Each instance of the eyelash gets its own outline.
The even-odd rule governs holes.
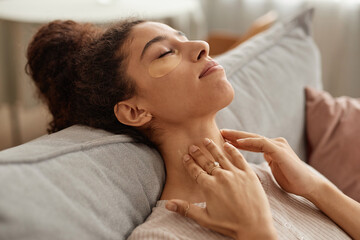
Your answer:
[[[159,56],[158,58],[161,58],[167,55],[167,54],[174,53],[174,50],[170,50],[168,51],[167,51]]]

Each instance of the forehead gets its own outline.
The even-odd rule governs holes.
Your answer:
[[[167,34],[176,32],[174,29],[169,26],[168,25],[156,22],[143,22],[145,23],[141,23],[135,26],[134,27],[132,31],[132,36],[136,38],[142,38],[140,37],[146,38],[150,38],[156,36],[160,34]]]
[[[144,22],[134,26],[131,32],[131,39],[130,48],[139,50],[140,52],[146,43],[155,37],[162,35],[167,35],[172,34],[176,32],[176,30],[165,24],[154,22]]]

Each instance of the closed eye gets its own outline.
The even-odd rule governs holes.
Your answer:
[[[174,50],[170,50],[160,55],[158,58],[161,58],[167,55],[168,54],[174,53]]]

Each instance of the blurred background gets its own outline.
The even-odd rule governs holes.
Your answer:
[[[24,70],[26,62],[25,54],[27,45],[38,27],[47,22],[56,19],[70,19],[102,25],[127,17],[139,17],[166,23],[173,27],[182,31],[191,39],[201,39],[209,41],[212,49],[212,55],[219,54],[244,41],[278,21],[289,17],[305,4],[315,7],[315,13],[313,21],[313,35],[322,55],[322,77],[324,88],[334,96],[346,95],[360,98],[360,0],[70,0],[0,0],[0,150],[21,144],[46,133],[47,124],[51,119],[46,108],[37,98],[37,94],[31,81],[26,75]]]

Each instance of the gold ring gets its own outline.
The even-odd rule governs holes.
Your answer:
[[[212,175],[212,172],[217,168],[222,168],[219,166],[214,166],[209,172],[210,175]]]
[[[206,173],[206,172],[202,170],[195,176],[195,180],[197,183],[197,179],[201,174]]]
[[[218,163],[220,162],[215,162],[217,161],[213,162],[213,166],[214,165],[209,171],[210,176],[211,175],[214,169],[219,168],[221,168],[220,164]]]
[[[184,216],[187,217],[188,211],[190,207],[190,206],[189,202],[188,205],[185,210]]]

